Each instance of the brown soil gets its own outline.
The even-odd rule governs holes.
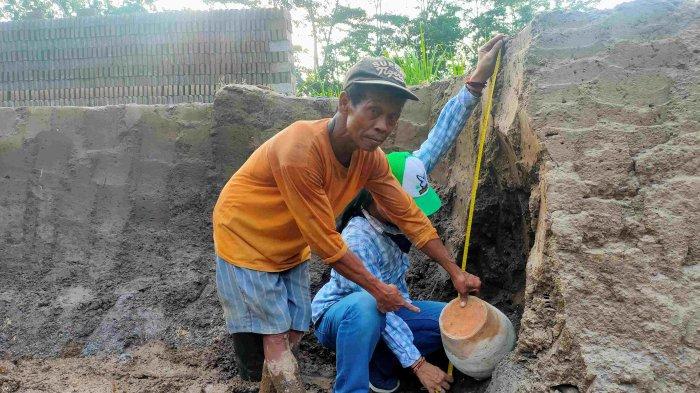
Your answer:
[[[81,357],[68,356],[44,359],[28,358],[0,361],[0,392],[91,392],[151,392],[155,393],[178,392],[201,392],[212,393],[235,392],[258,392],[258,383],[244,381],[231,373],[236,371],[230,369],[231,364],[217,352],[216,348],[172,348],[161,342],[152,342],[131,351],[124,352],[120,355]],[[308,392],[325,392],[330,390],[332,378],[319,376],[317,372],[311,374],[301,374]]]
[[[226,379],[220,369],[212,367],[213,358],[209,352],[198,349],[171,349],[162,343],[150,343],[131,352],[126,352],[118,356],[66,357],[43,359],[22,358],[17,360],[0,362],[0,392],[11,392],[152,392],[252,392],[257,391],[257,384],[245,382],[236,378]]]
[[[0,360],[0,392],[7,393],[69,392],[74,393],[137,393],[145,392],[160,393],[180,392],[195,393],[229,393],[258,392],[258,383],[243,381],[236,375],[237,371],[231,353],[223,354],[220,344],[209,348],[174,348],[162,342],[152,342],[118,355],[78,356],[66,356],[42,359],[25,357],[16,359]],[[326,358],[322,360],[307,353],[300,355],[301,377],[306,391],[312,393],[331,392],[334,370],[322,365],[332,363]],[[456,376],[455,391],[470,393],[483,392],[483,385],[469,378]],[[406,373],[402,375],[402,392],[420,392],[420,385],[416,378]],[[444,369],[447,363],[431,360]]]

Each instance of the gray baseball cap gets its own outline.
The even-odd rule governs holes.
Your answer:
[[[419,98],[406,87],[404,73],[397,64],[385,58],[364,58],[347,71],[344,84],[344,90],[353,84],[386,86],[395,89],[402,97],[413,100],[419,101]]]

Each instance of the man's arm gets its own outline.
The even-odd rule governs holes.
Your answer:
[[[430,221],[418,207],[413,199],[403,188],[391,172],[385,154],[378,148],[374,153],[371,163],[372,167],[368,170],[370,175],[365,187],[369,191],[376,202],[382,209],[382,214],[391,222],[398,226],[416,247],[422,247],[427,241],[438,238],[437,232]]]
[[[401,187],[390,172],[380,178],[367,183],[367,187],[382,207],[384,212],[404,233],[408,235],[414,245],[430,258],[434,260],[448,272],[456,289],[462,298],[466,298],[469,293],[478,292],[481,285],[480,281],[477,277],[462,271],[456,264],[444,244],[439,238],[436,231],[428,219],[417,207],[415,203]]]
[[[419,312],[420,310],[403,297],[396,286],[392,284],[385,284],[366,269],[362,262],[353,252],[348,250],[346,254],[333,264],[331,267],[344,277],[360,286],[373,296],[376,300],[379,311],[384,313],[398,310],[402,307],[405,307],[411,311]]]
[[[334,269],[347,278],[361,286],[376,298],[379,310],[383,312],[392,311],[405,307],[412,311],[417,309],[403,298],[395,286],[385,284],[372,275],[353,252],[349,251],[345,243],[335,228],[333,212],[330,202],[323,189],[321,177],[314,166],[306,163],[299,165],[274,165],[273,174],[278,188],[298,226],[302,235],[311,248],[325,263],[332,264]]]
[[[435,124],[428,135],[427,139],[422,143],[419,149],[413,152],[413,155],[422,161],[428,173],[431,173],[439,160],[450,150],[459,134],[464,127],[470,115],[478,100],[464,85],[460,90],[458,94],[451,98],[444,106]]]
[[[410,367],[419,359],[421,355],[418,349],[413,343],[414,337],[412,332],[404,320],[394,313],[387,313],[385,327],[382,333],[382,337],[387,346],[397,358],[404,368]]]
[[[455,288],[458,292],[461,298],[464,299],[471,293],[478,293],[481,286],[481,281],[477,276],[464,272],[456,263],[444,245],[439,239],[435,239],[428,242],[419,250],[435,261],[448,272]],[[464,302],[461,303],[464,307]]]
[[[465,85],[460,90],[458,94],[450,99],[443,108],[435,124],[431,130],[427,138],[421,145],[419,149],[412,154],[422,160],[428,173],[432,172],[436,164],[453,145],[459,133],[464,127],[470,115],[478,100],[477,93],[480,97],[480,89]],[[500,34],[494,37],[479,49],[477,66],[466,82],[485,83],[494,71],[496,57],[498,52],[504,44],[504,35]]]
[[[428,138],[414,154],[422,160],[428,172],[432,170],[437,161],[451,146],[460,130],[465,126],[459,123],[460,119],[465,122],[469,114],[464,114],[456,104],[455,99],[466,93],[471,99],[470,112],[476,102],[475,96],[471,93],[474,88],[467,89],[463,87],[458,96],[451,99],[442,111],[436,125],[430,133]],[[462,271],[456,263],[442,242],[438,239],[433,239],[418,248],[430,258],[434,260],[448,272],[457,291],[464,300],[469,293],[475,293],[480,290],[481,282],[478,277]],[[486,82],[495,69],[495,64],[498,53],[504,44],[504,35],[498,34],[479,49],[477,66],[468,81],[481,83]],[[463,300],[462,306],[466,305]]]

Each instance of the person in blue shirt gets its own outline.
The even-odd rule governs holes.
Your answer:
[[[438,320],[440,314],[446,303],[431,301],[412,301],[421,311],[414,312],[406,308],[393,312],[381,313],[377,308],[374,298],[356,284],[331,270],[330,281],[321,288],[312,301],[312,319],[316,327],[315,334],[321,344],[336,351],[336,376],[334,391],[338,393],[354,392],[395,392],[399,386],[397,373],[400,367],[411,368],[428,392],[440,392],[448,390],[453,379],[439,368],[427,362],[424,356],[442,348]],[[441,207],[440,199],[428,182],[428,176],[439,160],[449,151],[468,118],[486,81],[493,71],[497,54],[504,42],[502,35],[497,35],[480,49],[477,67],[463,88],[446,103],[428,137],[415,152],[391,152],[387,157],[391,171],[428,217]],[[384,283],[395,285],[406,299],[410,299],[405,277],[410,264],[408,253],[412,244],[387,218],[368,192],[362,191],[340,218],[341,235],[350,249],[360,258],[367,269]],[[464,272],[454,263],[444,266],[456,286],[456,280],[465,280],[473,292],[478,292],[481,283],[478,277]]]

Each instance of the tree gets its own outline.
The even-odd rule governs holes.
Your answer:
[[[347,63],[353,63],[362,57],[375,53],[372,38],[374,28],[364,9],[337,5],[325,21],[325,35],[323,39],[323,64],[314,71],[321,77],[339,79],[343,77],[339,74],[346,68]]]
[[[414,42],[419,42],[421,29],[423,31],[425,44],[429,54],[434,50],[446,51],[448,55],[454,55],[460,42],[466,36],[466,31],[462,25],[464,18],[465,10],[461,4],[462,2],[456,2],[444,0],[428,0],[421,8],[419,15],[409,23],[410,29],[410,34]]]
[[[319,66],[319,47],[324,28],[327,28],[327,21],[328,17],[324,12],[330,9],[334,9],[338,7],[339,0],[334,0],[335,6],[331,6],[331,0],[203,0],[207,4],[234,4],[248,8],[257,7],[271,7],[283,9],[290,11],[296,9],[303,10],[311,26],[311,31],[313,39],[313,48],[314,70],[317,70]]]
[[[324,15],[320,10],[327,10],[330,5],[328,0],[293,0],[291,5],[303,9],[306,13],[311,27],[313,42],[313,70],[317,71],[319,67],[319,48],[320,40],[324,31],[330,31],[331,27],[328,23],[329,17]],[[334,10],[339,7],[339,0],[335,0],[332,9]],[[331,33],[327,33],[327,38]]]
[[[6,0],[0,7],[0,20],[44,19],[59,18],[77,16],[82,16],[146,12],[155,10],[154,0],[126,0],[117,5],[117,1],[113,0]]]
[[[509,35],[514,35],[522,29],[539,13],[549,10],[586,10],[597,4],[600,0],[556,0],[552,2],[548,0],[477,0],[471,2],[470,11],[467,15],[468,24],[467,29],[468,33],[466,37],[469,44],[465,47],[469,59],[473,64],[476,60],[477,50],[482,44],[497,32]]]

